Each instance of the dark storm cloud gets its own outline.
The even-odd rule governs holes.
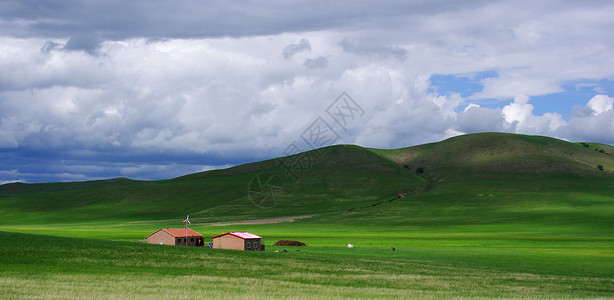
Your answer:
[[[64,46],[62,49],[70,51],[78,50],[82,50],[92,55],[96,54],[98,48],[101,42],[96,36],[72,36]]]
[[[323,1],[319,2],[297,1],[270,1],[266,2],[250,1],[233,2],[225,1],[165,1],[157,0],[125,1],[121,0],[99,1],[33,1],[9,0],[0,3],[1,32],[20,37],[90,37],[95,39],[116,40],[139,37],[152,38],[191,38],[228,36],[237,37],[287,32],[308,31],[340,27],[351,27],[359,22],[375,22],[379,19],[405,15],[439,12],[478,5],[483,1],[464,2],[434,1],[394,1],[381,4],[368,1]]]
[[[322,56],[312,59],[307,59],[304,61],[304,65],[308,67],[313,69],[318,68],[326,68],[328,65],[328,60],[326,57]]]
[[[121,177],[155,179],[166,179],[203,171],[228,167],[254,161],[246,159],[230,159],[212,155],[206,156],[189,153],[151,153],[100,151],[78,151],[67,149],[48,151],[22,148],[17,150],[5,149],[0,149],[0,184],[11,182],[83,181]]]
[[[284,58],[287,59],[297,53],[311,50],[311,46],[308,40],[304,39],[302,39],[296,44],[291,44],[284,48],[283,53],[282,53]]]
[[[375,45],[371,43],[367,43],[363,42],[359,43],[353,42],[345,39],[339,43],[343,50],[349,53],[360,55],[376,55],[384,58],[393,57],[397,59],[402,61],[406,60],[407,56],[407,51],[399,47]]]

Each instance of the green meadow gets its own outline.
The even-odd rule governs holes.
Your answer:
[[[309,160],[302,159],[293,177],[274,160],[154,182],[145,182],[122,179],[79,183],[13,184],[0,186],[0,298],[192,298],[196,297],[235,298],[614,298],[614,148],[606,145],[570,143],[549,138],[506,134],[473,134],[425,145],[395,150],[367,149],[355,146],[335,146],[320,152],[309,152]],[[142,244],[147,235],[162,227],[183,227],[182,218],[189,213],[193,229],[208,237],[230,231],[249,231],[265,238],[266,252],[252,252]],[[275,202],[257,202],[249,197],[253,177],[275,175],[275,183],[284,189]],[[315,216],[286,222],[263,224],[235,224],[242,221],[306,215]],[[306,242],[307,247],[271,246],[281,238]]]
[[[406,298],[492,297],[551,298],[611,297],[614,284],[605,267],[596,273],[566,270],[581,266],[591,268],[596,264],[593,260],[608,252],[603,249],[590,249],[580,241],[541,241],[537,243],[521,237],[506,237],[498,239],[440,235],[443,245],[439,244],[434,236],[422,237],[421,242],[408,243],[393,252],[383,246],[384,242],[374,237],[366,237],[370,245],[348,249],[335,244],[348,236],[331,235],[330,246],[311,245],[298,249],[292,248],[286,253],[272,251],[282,247],[270,247],[264,252],[250,252],[140,244],[136,243],[7,233],[1,233],[2,246],[2,272],[0,297],[5,298],[35,297],[46,298],[142,298],[164,297],[177,298],[210,297],[215,298]],[[571,258],[582,259],[557,270],[545,268],[550,264]],[[498,261],[505,256],[523,263],[524,267],[516,267],[509,261]],[[432,254],[428,250],[446,248]],[[574,250],[560,251],[568,246]],[[361,236],[351,236],[352,241]]]

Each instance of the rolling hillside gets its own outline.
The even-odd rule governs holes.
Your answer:
[[[214,222],[230,220],[268,218],[333,212],[362,206],[397,196],[399,192],[423,192],[427,184],[425,180],[391,161],[357,146],[335,146],[283,159],[288,168],[280,166],[280,160],[272,160],[238,166],[233,168],[199,173],[168,180],[145,182],[122,178],[102,181],[67,183],[28,184],[17,183],[0,186],[0,206],[3,216],[1,224],[40,224],[95,221],[110,222],[129,219],[138,220],[157,220],[174,219],[189,212],[194,222]],[[268,186],[263,187],[260,196],[253,193],[259,191],[258,180],[264,181],[272,177],[277,200],[263,199],[271,192]],[[295,159],[300,159],[300,163],[296,163]]]
[[[572,143],[546,137],[496,133],[482,133],[454,137],[441,142],[394,150],[371,150],[416,173],[428,180],[428,192],[415,195],[405,201],[397,201],[394,206],[386,206],[378,210],[357,212],[351,219],[365,222],[390,219],[389,223],[398,226],[475,226],[488,225],[492,227],[511,228],[516,232],[544,227],[546,231],[561,233],[570,232],[581,227],[584,233],[614,234],[614,164],[614,146],[589,143]]]
[[[100,181],[65,183],[25,184],[17,183],[0,186],[0,210],[3,216],[0,224],[40,224],[94,222],[114,223],[131,220],[163,223],[189,213],[196,223],[205,223],[314,214],[325,214],[332,218],[354,223],[361,219],[375,219],[384,216],[399,224],[432,222],[471,223],[477,220],[466,214],[479,206],[482,210],[481,222],[519,218],[501,210],[513,199],[558,199],[562,205],[583,207],[580,194],[590,192],[592,196],[604,194],[598,205],[611,205],[612,184],[614,177],[614,147],[605,145],[572,143],[545,137],[495,133],[483,133],[455,137],[441,142],[394,150],[378,150],[345,145],[334,146],[280,159],[243,165],[227,169],[198,173],[163,181],[135,181],[123,178]],[[394,205],[379,205],[394,199]],[[409,195],[397,200],[399,193]],[[552,217],[548,212],[543,218]]]
[[[418,168],[422,168],[426,175],[434,177],[442,176],[446,177],[463,178],[470,176],[492,176],[498,174],[537,174],[560,175],[572,175],[593,177],[612,176],[614,169],[614,147],[607,145],[588,143],[572,143],[547,137],[499,133],[481,133],[454,137],[441,142],[400,149],[388,150],[372,150],[414,171]],[[599,164],[603,167],[603,171],[598,169]]]

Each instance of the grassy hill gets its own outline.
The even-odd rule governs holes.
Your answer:
[[[355,219],[375,219],[398,215],[413,216],[399,219],[395,224],[462,226],[483,225],[487,224],[508,227],[519,225],[513,229],[549,227],[560,232],[573,232],[580,227],[584,228],[587,232],[613,234],[614,206],[614,148],[606,145],[568,142],[546,137],[496,133],[484,133],[455,137],[441,142],[394,150],[371,150],[422,176],[429,181],[429,192],[415,195],[406,201],[399,201],[378,211],[364,212],[356,215]]]
[[[446,177],[458,179],[476,176],[480,177],[504,174],[537,174],[573,176],[603,177],[613,175],[614,169],[614,147],[600,144],[582,143],[572,143],[547,137],[500,133],[481,133],[454,137],[441,142],[400,149],[388,150],[372,150],[414,171],[419,168],[424,170],[424,175],[431,177]],[[603,171],[599,170],[598,165],[603,167]]]
[[[189,213],[195,222],[216,222],[229,220],[267,218],[333,212],[362,206],[395,197],[400,192],[417,192],[425,190],[425,180],[392,162],[360,147],[354,146],[335,146],[286,158],[243,165],[232,168],[194,174],[168,180],[144,182],[120,178],[111,180],[69,183],[28,184],[16,183],[0,186],[0,208],[4,216],[0,224],[35,224],[92,222],[97,221],[112,222],[129,219],[157,221],[177,218]],[[269,198],[263,202],[253,192],[258,189],[257,180],[272,178],[280,190],[276,191],[277,201],[272,203]],[[265,196],[269,191],[265,188],[262,192]]]
[[[455,137],[441,142],[393,150],[378,150],[346,145],[334,146],[284,158],[243,165],[223,170],[209,171],[161,181],[135,181],[123,178],[99,181],[62,183],[31,184],[15,183],[0,186],[0,210],[3,215],[0,224],[31,224],[113,222],[129,220],[164,223],[189,213],[194,221],[204,223],[238,220],[345,212],[393,200],[399,193],[408,194],[414,202],[427,201],[437,206],[425,210],[424,222],[431,222],[430,215],[452,205],[477,199],[489,199],[491,210],[501,211],[498,201],[503,198],[526,199],[528,193],[543,191],[544,198],[562,197],[582,207],[582,202],[570,194],[583,194],[590,186],[592,195],[610,195],[614,170],[614,147],[599,144],[573,143],[545,137],[497,133],[483,133]],[[258,184],[270,179],[276,190]],[[480,217],[486,220],[501,215],[493,212]],[[449,219],[466,218],[463,214],[465,209],[457,208],[459,215]],[[406,218],[400,217],[396,221],[405,222]]]

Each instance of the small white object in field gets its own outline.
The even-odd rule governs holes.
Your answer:
[[[348,244],[348,248],[354,248],[354,245],[352,244]]]

